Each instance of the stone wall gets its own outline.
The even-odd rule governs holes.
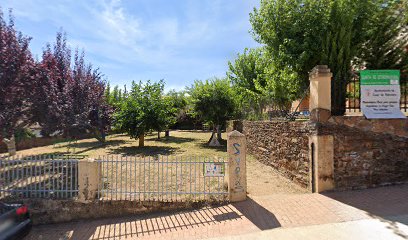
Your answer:
[[[273,167],[285,176],[304,187],[308,187],[309,183],[309,169],[308,136],[310,131],[308,122],[304,121],[287,122],[283,121],[229,121],[227,131],[236,130],[243,132],[246,136],[248,153],[256,157],[258,161]]]
[[[309,167],[310,163],[308,139],[312,135],[333,135],[333,158],[334,170],[333,174],[335,189],[339,190],[367,188],[399,183],[408,182],[408,119],[384,119],[368,120],[364,117],[352,116],[334,116],[326,123],[315,123],[307,121],[303,122],[297,121],[292,122],[276,121],[230,121],[226,131],[237,130],[246,134],[248,153],[256,157],[260,162],[273,167],[285,176],[304,187],[308,187],[310,179]]]
[[[335,188],[339,190],[346,189],[356,189],[373,187],[404,182],[408,182],[408,123],[407,119],[375,120],[368,120],[363,117],[332,117],[327,124],[324,124],[319,127],[318,134],[322,135],[329,134],[333,135],[334,139],[334,176]]]

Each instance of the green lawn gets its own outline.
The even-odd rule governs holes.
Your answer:
[[[207,142],[211,135],[211,132],[195,131],[184,131],[179,130],[170,132],[170,137],[165,138],[163,132],[161,139],[157,139],[157,133],[148,134],[145,138],[145,147],[138,147],[138,140],[132,139],[128,136],[123,134],[116,134],[108,136],[106,143],[101,143],[94,139],[85,139],[74,142],[67,142],[41,147],[18,151],[18,155],[60,154],[74,154],[87,155],[90,157],[94,157],[106,155],[139,156],[169,155],[176,156],[199,156],[214,157],[212,156],[222,157],[226,157],[226,141],[223,141],[223,146],[219,147],[209,147]],[[222,138],[226,138],[225,132]]]

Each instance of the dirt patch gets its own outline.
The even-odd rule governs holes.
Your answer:
[[[277,194],[294,194],[305,193],[309,192],[308,189],[303,188],[284,177],[276,170],[272,167],[264,164],[258,161],[252,156],[248,156],[247,163],[247,180],[248,190],[249,196],[257,196]]]

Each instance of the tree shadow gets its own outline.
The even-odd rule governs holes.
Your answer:
[[[170,136],[168,137],[163,137],[159,139],[155,138],[147,139],[144,141],[164,142],[162,143],[174,143],[179,144],[188,142],[192,142],[196,140],[197,139],[192,138],[178,137]]]
[[[141,147],[135,146],[131,146],[129,147],[120,147],[115,149],[111,149],[108,154],[117,154],[125,156],[139,156],[137,155],[146,156],[167,155],[169,155],[175,152],[181,148],[170,147],[164,146],[147,146]]]
[[[73,149],[75,154],[80,154],[93,150],[101,148],[112,147],[127,143],[123,140],[109,140],[103,143],[101,142],[76,142],[77,143],[74,142],[70,144],[56,147],[57,148],[64,148]],[[76,150],[81,149],[78,151]]]
[[[54,148],[93,148],[98,147],[115,146],[126,143],[126,141],[122,140],[108,140],[105,142],[100,142],[96,141],[88,142],[73,142],[69,144],[61,146],[57,146]]]
[[[198,144],[200,148],[206,149],[210,149],[214,150],[218,152],[227,152],[227,140],[221,139],[220,142],[221,146],[208,146],[210,145],[206,142],[202,142]]]

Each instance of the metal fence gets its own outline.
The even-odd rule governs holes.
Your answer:
[[[361,112],[360,103],[360,78],[359,74],[355,73],[352,77],[350,82],[349,82],[347,86],[346,107],[346,113],[348,113]],[[401,77],[400,81],[401,95],[400,104],[400,108],[402,112],[408,112],[408,77]]]
[[[206,176],[204,173],[204,167],[209,164],[220,166],[225,174],[227,162],[220,158],[192,157],[177,157],[161,156],[140,158],[132,157],[107,156],[97,159],[100,164],[98,170],[101,178],[98,188],[98,199],[103,200],[157,201],[171,202],[178,201],[189,201],[212,200],[222,201],[227,199],[227,185],[224,181],[225,177],[223,173],[215,176]]]
[[[14,197],[21,198],[44,198],[67,199],[77,197],[78,193],[78,160],[79,156],[59,155],[41,155],[37,156],[17,156],[4,158],[0,158],[0,198]]]

